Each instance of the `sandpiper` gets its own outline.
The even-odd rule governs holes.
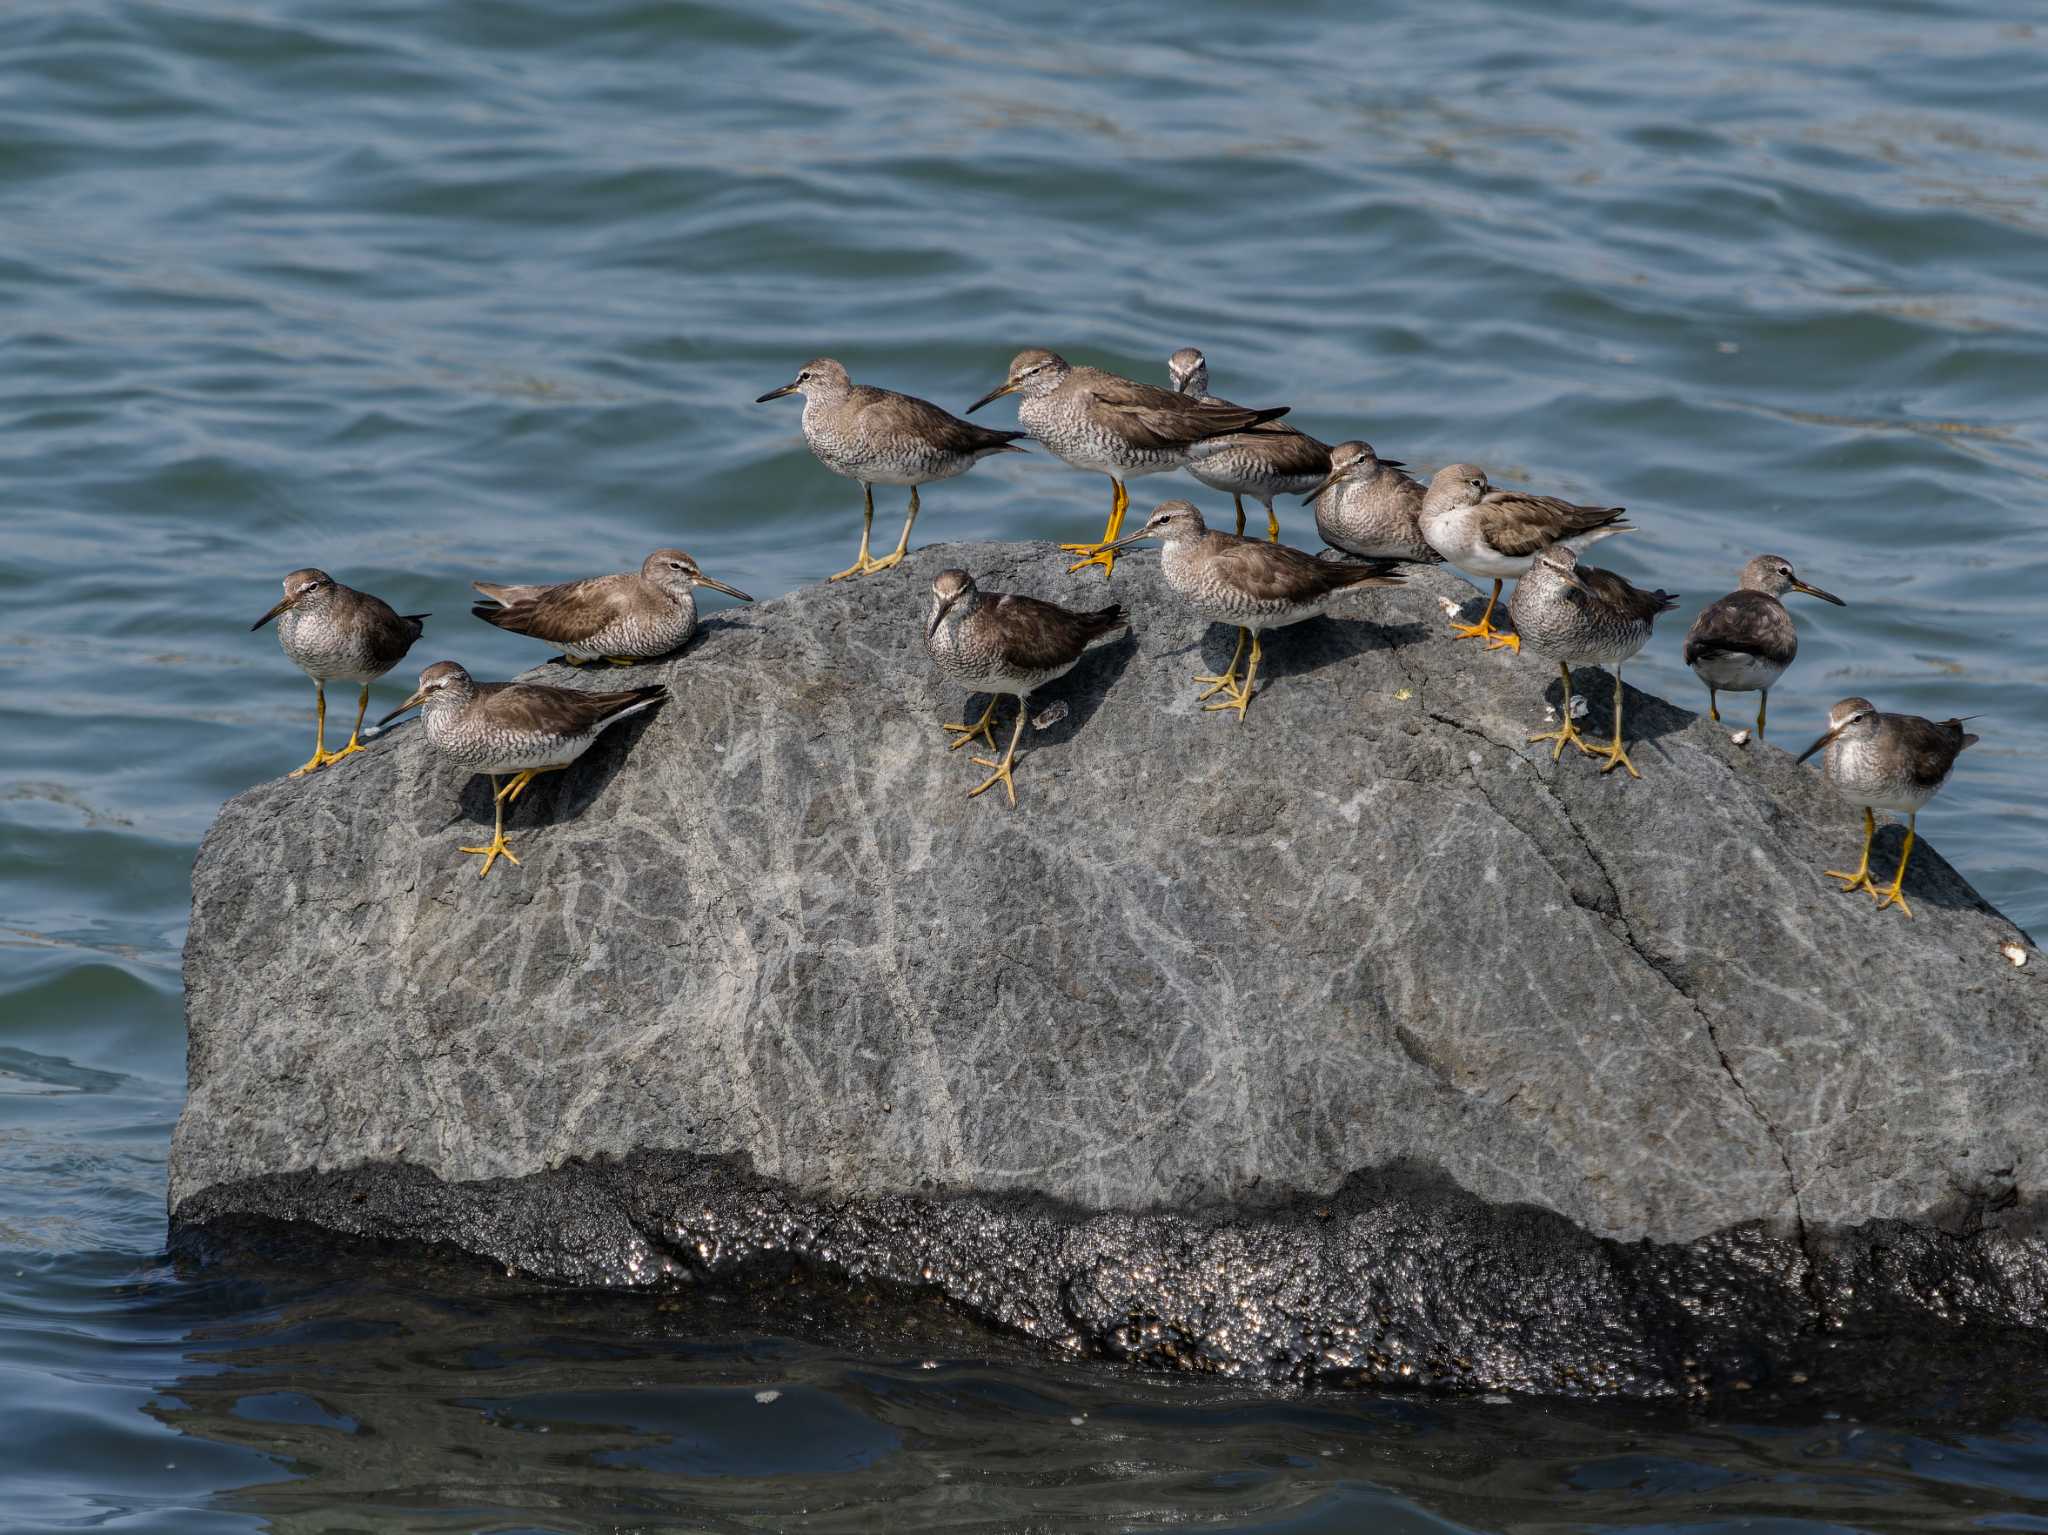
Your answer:
[[[1606,754],[1603,773],[1622,766],[1632,778],[1640,778],[1624,748],[1621,666],[1648,643],[1656,615],[1676,606],[1677,594],[1640,590],[1615,573],[1580,564],[1576,551],[1566,545],[1553,545],[1538,552],[1519,582],[1508,606],[1516,631],[1538,652],[1558,661],[1563,684],[1558,730],[1529,736],[1529,742],[1552,741],[1554,762],[1569,741],[1587,755]],[[1572,684],[1569,666],[1572,662],[1611,665],[1614,674],[1613,739],[1604,746],[1588,742],[1578,733],[1572,717]]]
[[[940,669],[971,689],[991,693],[987,708],[976,724],[946,724],[942,728],[957,735],[948,748],[953,751],[980,736],[994,752],[991,724],[998,695],[1015,696],[1019,712],[1007,750],[1001,759],[977,757],[971,761],[994,771],[968,794],[972,799],[1000,781],[1013,807],[1017,799],[1011,770],[1026,719],[1028,694],[1071,671],[1091,644],[1126,625],[1123,609],[1115,604],[1085,613],[1020,594],[982,592],[969,572],[955,568],[941,571],[933,583],[933,599],[925,630],[926,649]]]
[[[429,742],[457,764],[491,777],[495,815],[494,839],[488,846],[460,848],[462,854],[483,854],[482,878],[500,855],[517,865],[504,836],[505,805],[515,802],[536,774],[567,768],[589,748],[604,729],[661,701],[667,689],[659,684],[613,692],[590,692],[534,683],[478,683],[455,661],[439,661],[422,670],[416,692],[378,723],[382,726],[418,705]],[[509,773],[512,781],[500,789],[498,778]]]
[[[1169,585],[1205,620],[1235,625],[1239,636],[1230,666],[1223,675],[1197,675],[1196,684],[1209,684],[1198,702],[1223,692],[1225,699],[1204,703],[1207,710],[1235,709],[1243,723],[1262,653],[1260,635],[1263,628],[1287,626],[1321,614],[1340,595],[1355,588],[1398,585],[1403,580],[1390,562],[1347,563],[1321,560],[1289,546],[1208,530],[1198,510],[1184,499],[1162,502],[1142,529],[1118,542],[1125,545],[1154,536],[1163,540],[1162,568]],[[1241,682],[1235,674],[1249,640],[1250,660]]]
[[[1269,541],[1279,542],[1279,529],[1272,501],[1279,494],[1301,495],[1325,480],[1331,469],[1330,446],[1284,423],[1271,422],[1250,430],[1207,438],[1190,446],[1188,469],[1203,485],[1232,494],[1236,517],[1235,533],[1243,534],[1245,526],[1244,496],[1260,501],[1268,513]],[[1208,367],[1203,352],[1188,346],[1177,351],[1168,359],[1169,380],[1176,392],[1215,404],[1232,404],[1209,393]]]
[[[1683,660],[1710,689],[1710,718],[1719,722],[1717,691],[1761,692],[1756,721],[1757,737],[1764,737],[1769,691],[1793,662],[1798,650],[1798,631],[1780,598],[1788,591],[1799,591],[1839,607],[1847,605],[1838,597],[1798,579],[1791,564],[1779,556],[1766,554],[1749,561],[1741,573],[1739,589],[1711,603],[1696,617],[1687,634]]]
[[[692,637],[698,623],[694,587],[705,586],[750,603],[748,594],[703,574],[688,553],[666,547],[650,553],[638,571],[549,585],[513,585],[476,581],[471,585],[490,602],[472,606],[473,615],[502,629],[560,645],[564,660],[575,667],[602,659],[621,667],[677,651]]]
[[[1426,487],[1405,473],[1402,462],[1380,458],[1368,443],[1349,439],[1330,448],[1330,474],[1303,497],[1313,504],[1318,532],[1329,546],[1356,555],[1418,563],[1436,563],[1441,558],[1421,533],[1420,516],[1426,499]]]
[[[1014,444],[1027,433],[992,430],[963,420],[926,400],[875,387],[854,384],[843,366],[831,358],[817,358],[804,365],[790,383],[757,397],[760,404],[795,392],[806,397],[801,425],[810,451],[829,470],[862,483],[864,496],[863,534],[856,564],[829,577],[832,581],[892,568],[905,557],[909,535],[920,509],[919,486],[958,476],[992,453],[1025,451]],[[896,550],[878,560],[869,556],[873,510],[872,487],[878,484],[910,487],[908,511]]]
[[[1624,508],[1579,505],[1555,498],[1492,488],[1478,466],[1459,462],[1439,470],[1432,480],[1419,518],[1425,541],[1445,560],[1470,577],[1491,578],[1494,586],[1479,624],[1452,623],[1455,636],[1484,638],[1488,648],[1520,649],[1517,635],[1493,630],[1490,621],[1506,578],[1523,576],[1540,550],[1559,544],[1578,550],[1601,538],[1631,530],[1632,525],[1622,520]]]
[[[1241,431],[1286,414],[1287,406],[1258,410],[1205,401],[1091,367],[1074,367],[1053,351],[1035,348],[1020,352],[1011,360],[1006,381],[967,408],[969,413],[1006,394],[1022,391],[1018,417],[1033,437],[1072,466],[1106,474],[1113,480],[1113,503],[1102,541],[1061,547],[1086,555],[1071,570],[1100,563],[1110,575],[1129,498],[1125,480],[1185,466],[1192,443]]]
[[[398,664],[422,632],[425,614],[400,615],[379,598],[343,585],[319,569],[305,568],[291,572],[283,581],[284,597],[252,626],[252,632],[277,618],[280,645],[287,657],[313,680],[316,690],[316,744],[312,757],[288,776],[298,777],[365,749],[358,739],[368,699],[368,685]],[[331,754],[324,749],[325,681],[355,681],[360,687],[358,712],[346,747]]]
[[[1829,712],[1827,731],[1799,756],[1800,763],[1824,749],[1823,774],[1848,801],[1863,807],[1865,836],[1858,871],[1824,871],[1829,877],[1841,880],[1844,894],[1863,890],[1875,896],[1879,910],[1894,904],[1909,918],[1913,915],[1900,890],[1916,836],[1917,814],[1947,782],[1958,754],[1981,738],[1963,730],[1964,718],[1952,718],[1938,723],[1918,716],[1880,712],[1865,698],[1851,696],[1836,703]],[[1870,853],[1875,831],[1874,808],[1908,815],[1908,829],[1892,884],[1881,892],[1869,878]]]

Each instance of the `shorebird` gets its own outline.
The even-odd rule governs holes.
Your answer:
[[[1113,503],[1102,541],[1094,544],[1069,544],[1061,547],[1087,556],[1070,567],[1073,572],[1098,562],[1111,575],[1128,498],[1126,480],[1185,466],[1190,446],[1205,439],[1242,431],[1285,414],[1288,406],[1257,410],[1204,401],[1090,367],[1075,368],[1053,351],[1036,348],[1019,352],[1010,363],[1006,381],[968,407],[968,414],[1002,395],[1020,391],[1019,419],[1033,437],[1073,467],[1107,474],[1113,482]]]
[[[1552,545],[1534,556],[1527,572],[1519,580],[1509,606],[1515,629],[1536,651],[1558,661],[1563,684],[1558,730],[1529,736],[1530,743],[1553,741],[1553,762],[1568,742],[1588,755],[1607,755],[1601,773],[1623,766],[1632,778],[1641,778],[1624,749],[1621,666],[1648,643],[1656,615],[1676,606],[1677,594],[1638,589],[1617,574],[1578,563],[1577,553],[1568,546]],[[1572,662],[1611,665],[1614,675],[1613,739],[1603,746],[1585,741],[1572,720],[1572,685],[1569,666]]]
[[[1557,498],[1492,488],[1478,466],[1461,462],[1443,468],[1432,478],[1419,519],[1425,540],[1444,560],[1472,578],[1492,578],[1492,591],[1479,625],[1451,624],[1455,636],[1484,638],[1488,648],[1520,649],[1518,636],[1493,630],[1490,621],[1506,578],[1523,576],[1539,551],[1559,544],[1575,549],[1633,528],[1622,519],[1624,508],[1577,505]]]
[[[455,661],[440,661],[421,671],[417,691],[379,723],[380,727],[418,706],[429,742],[457,764],[491,777],[495,815],[494,838],[488,846],[459,848],[461,853],[484,855],[479,877],[486,876],[499,855],[518,865],[504,837],[505,806],[516,801],[536,774],[566,768],[587,751],[604,729],[661,701],[667,689],[659,684],[613,692],[589,692],[534,683],[478,683]],[[499,788],[500,775],[513,775],[509,784]]]
[[[313,680],[316,690],[316,744],[312,757],[288,776],[298,777],[365,749],[358,738],[368,699],[368,685],[398,664],[422,632],[425,614],[399,615],[381,599],[343,585],[319,569],[305,568],[291,572],[283,581],[284,597],[251,627],[251,633],[278,618],[278,637],[284,654]],[[324,749],[325,681],[355,681],[360,687],[358,712],[346,747],[331,754]]]
[[[796,392],[806,397],[801,425],[811,453],[830,471],[863,484],[865,524],[856,564],[829,577],[834,581],[888,569],[902,561],[920,506],[919,487],[958,476],[992,453],[1025,451],[1014,444],[1027,433],[992,430],[965,421],[923,399],[852,382],[843,365],[827,357],[806,362],[792,382],[757,397],[759,404]],[[877,560],[869,555],[873,510],[872,488],[878,484],[911,488],[906,521],[894,552]]]
[[[1422,535],[1419,519],[1426,499],[1426,487],[1405,473],[1401,461],[1380,459],[1368,443],[1349,439],[1330,448],[1330,474],[1303,497],[1314,506],[1318,533],[1330,547],[1361,556],[1434,564],[1441,558]]]
[[[1761,692],[1755,728],[1759,739],[1764,736],[1769,691],[1792,663],[1798,651],[1797,630],[1780,597],[1788,591],[1802,592],[1839,607],[1847,605],[1839,597],[1799,580],[1789,562],[1776,555],[1760,555],[1743,567],[1738,590],[1710,603],[1694,620],[1685,640],[1684,661],[1710,689],[1710,718],[1719,722],[1717,691]]]
[[[1900,890],[1916,836],[1917,814],[1945,784],[1960,753],[1981,738],[1963,730],[1964,717],[1937,723],[1918,716],[1878,712],[1867,699],[1852,696],[1836,703],[1829,712],[1827,731],[1799,756],[1800,763],[1824,749],[1823,774],[1850,803],[1864,807],[1864,838],[1859,869],[1852,873],[1828,869],[1827,876],[1843,881],[1843,893],[1865,891],[1876,897],[1879,911],[1894,903],[1910,920],[1912,913]],[[1881,892],[1869,878],[1869,859],[1875,831],[1874,808],[1908,815],[1908,829],[1892,884]]]
[[[957,735],[948,748],[953,751],[980,736],[994,752],[991,724],[998,695],[1015,696],[1019,713],[1006,751],[1000,761],[978,756],[971,761],[994,771],[967,796],[976,797],[1000,781],[1013,807],[1017,799],[1011,770],[1027,715],[1028,694],[1072,670],[1092,643],[1126,625],[1124,610],[1117,604],[1084,613],[1024,595],[981,591],[968,571],[955,568],[941,571],[933,583],[933,599],[925,630],[926,650],[941,670],[974,690],[991,693],[987,708],[976,724],[945,724],[942,728]]]
[[[564,661],[576,667],[602,659],[621,667],[677,651],[692,637],[698,623],[694,587],[705,586],[750,603],[750,595],[701,573],[694,560],[680,549],[664,548],[650,553],[638,571],[549,585],[513,585],[476,581],[471,585],[490,601],[472,606],[473,615],[504,630],[540,639],[561,647]]]
[[[1212,488],[1232,494],[1236,517],[1236,534],[1245,533],[1244,496],[1260,501],[1268,515],[1270,542],[1279,542],[1279,529],[1272,501],[1279,493],[1301,495],[1326,479],[1331,467],[1331,447],[1289,425],[1273,421],[1253,429],[1205,439],[1190,446],[1188,468],[1197,480]],[[1231,405],[1209,393],[1208,367],[1203,352],[1188,346],[1175,352],[1168,360],[1169,379],[1175,392],[1212,404]]]
[[[1289,546],[1208,530],[1197,508],[1183,499],[1163,502],[1140,531],[1119,541],[1122,546],[1155,536],[1163,541],[1162,569],[1169,585],[1205,620],[1237,626],[1238,640],[1229,668],[1222,675],[1197,675],[1196,684],[1210,684],[1198,697],[1208,711],[1236,709],[1242,724],[1262,654],[1260,635],[1264,628],[1290,625],[1321,614],[1336,597],[1355,588],[1399,585],[1403,579],[1390,562],[1348,563],[1321,560]],[[1241,682],[1235,672],[1249,640],[1249,663]],[[1218,692],[1227,696],[1218,702],[1205,702]]]

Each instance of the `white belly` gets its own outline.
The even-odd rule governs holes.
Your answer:
[[[1704,682],[1719,690],[1737,692],[1766,690],[1775,685],[1786,669],[1783,664],[1753,655],[1725,654],[1704,656],[1694,663],[1693,670]]]

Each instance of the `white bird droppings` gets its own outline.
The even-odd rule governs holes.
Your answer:
[[[754,1392],[754,1399],[761,1404],[770,1404],[779,1399],[781,1391],[773,1389],[768,1389]]]

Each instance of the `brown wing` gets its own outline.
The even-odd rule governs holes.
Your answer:
[[[627,710],[665,697],[667,688],[660,684],[622,691],[588,692],[535,683],[495,683],[479,685],[480,704],[492,722],[508,730],[564,736],[580,736]]]
[[[975,623],[989,625],[1007,661],[1025,671],[1048,670],[1074,661],[1091,643],[1126,624],[1123,608],[1113,605],[1095,611],[1081,612],[1019,594],[999,594],[982,603],[975,612]]]
[[[1635,621],[1649,621],[1676,605],[1678,594],[1668,594],[1661,590],[1647,591],[1636,587],[1614,572],[1580,564],[1575,571],[1577,576],[1599,602]]]
[[[1087,386],[1094,408],[1113,423],[1119,436],[1141,450],[1168,451],[1214,436],[1243,431],[1285,414],[1288,406],[1255,410],[1216,400],[1202,400],[1092,369]]]
[[[1023,432],[992,429],[962,419],[924,399],[863,385],[856,391],[863,401],[859,415],[861,424],[869,430],[879,429],[887,435],[910,436],[929,443],[951,456],[994,451],[1025,451],[1009,445],[1029,434]]]
[[[1576,505],[1555,497],[1535,496],[1507,490],[1493,490],[1479,502],[1486,511],[1487,540],[1499,553],[1510,556],[1534,555],[1549,545],[1602,527],[1619,526],[1625,508]]]
[[[559,644],[574,644],[587,638],[629,613],[633,576],[615,575],[522,590],[529,593],[500,608],[479,604],[471,608],[474,615],[503,629]]]
[[[343,608],[342,621],[367,636],[372,660],[386,670],[395,667],[422,633],[425,615],[400,615],[379,597],[337,584],[333,597]]]
[[[1698,615],[1687,634],[1682,657],[1688,666],[1702,657],[1716,655],[1754,655],[1777,659],[1796,651],[1797,639],[1782,605],[1760,592],[1736,591],[1713,602]]]
[[[1401,585],[1402,579],[1391,560],[1350,563],[1321,560],[1289,546],[1217,534],[1204,554],[1214,559],[1222,579],[1257,600],[1307,602],[1348,587]]]
[[[1948,773],[1956,757],[1980,737],[1963,730],[1964,720],[1958,719],[1936,722],[1910,715],[1884,715],[1883,719],[1896,728],[1913,781],[1920,785],[1938,784]]]
[[[1255,451],[1274,474],[1289,476],[1326,476],[1330,469],[1330,451],[1329,446],[1295,428],[1279,422],[1267,422],[1241,433],[1230,434]]]

